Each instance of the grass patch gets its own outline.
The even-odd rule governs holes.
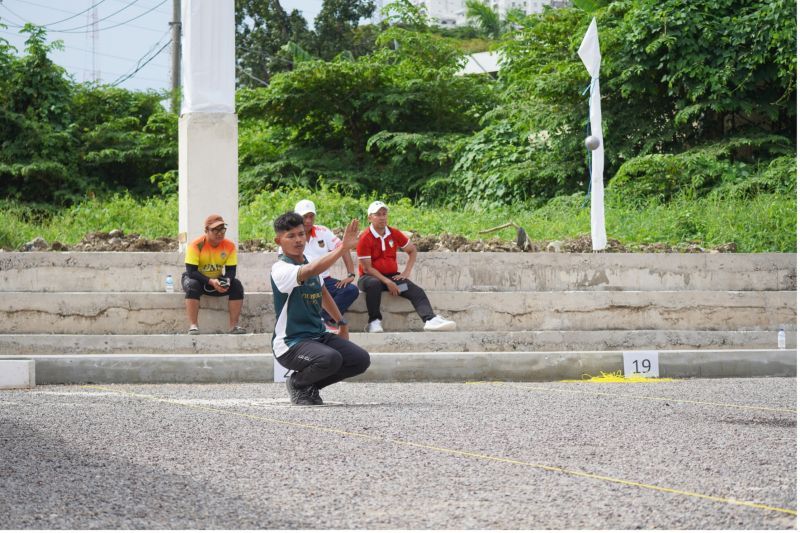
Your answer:
[[[733,241],[740,252],[797,252],[796,234],[797,218],[795,197],[787,194],[763,193],[749,198],[724,197],[714,194],[699,199],[681,195],[665,205],[654,201],[642,206],[628,205],[624,199],[609,193],[606,204],[606,226],[608,237],[629,245],[660,242],[672,245],[693,242],[707,248]],[[117,195],[104,200],[92,199],[61,211],[48,211],[7,201],[0,204],[6,222],[0,226],[0,247],[14,249],[38,236],[50,242],[59,241],[65,244],[76,244],[88,232],[117,229],[151,238],[178,235],[178,209],[176,196],[138,200],[128,195]],[[583,194],[555,198],[537,210],[525,204],[499,208],[486,208],[473,204],[458,210],[435,207],[415,207],[408,198],[390,204],[391,225],[425,235],[459,234],[477,240],[479,231],[513,220],[525,228],[530,238],[535,241],[571,239],[590,232],[590,210]],[[376,198],[344,196],[329,187],[313,191],[301,187],[287,190],[260,193],[250,204],[240,206],[239,239],[273,239],[272,222],[277,215],[292,209],[301,198],[311,198],[317,205],[319,222],[330,227],[342,227],[353,217],[366,224],[366,206]],[[516,232],[511,228],[498,232],[500,237],[512,240]]]

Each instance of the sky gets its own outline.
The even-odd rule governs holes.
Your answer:
[[[25,36],[18,33],[21,26],[26,22],[48,26],[48,41],[63,40],[64,50],[52,52],[50,56],[53,61],[66,69],[77,82],[91,81],[93,71],[98,71],[101,83],[113,84],[130,90],[169,89],[171,73],[171,53],[169,23],[172,18],[172,0],[0,0],[0,23],[8,27],[0,29],[0,36],[17,49],[20,55],[24,53]],[[322,0],[279,0],[288,13],[295,9],[301,10],[312,28],[314,18],[321,9]],[[91,33],[92,5],[96,6],[98,32]]]

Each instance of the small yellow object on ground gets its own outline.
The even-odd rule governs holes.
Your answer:
[[[606,373],[601,371],[600,376],[593,376],[585,375],[581,380],[561,380],[561,382],[570,383],[596,382],[611,383],[641,383],[662,382],[675,381],[671,378],[654,378],[639,376],[625,377],[621,371],[617,371],[610,373]]]

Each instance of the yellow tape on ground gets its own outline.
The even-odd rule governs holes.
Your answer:
[[[556,392],[572,394],[579,394],[603,396],[658,401],[665,401],[681,403],[734,408],[784,413],[797,414],[797,410],[786,408],[777,408],[740,404],[736,404],[690,400],[675,398],[651,396],[591,391],[575,389],[563,389],[548,387],[541,387],[522,385],[511,382],[489,381],[471,381],[466,383],[472,385],[494,385],[511,387],[526,390],[544,392]]]
[[[713,501],[726,504],[747,507],[797,516],[796,510],[788,509],[741,500],[698,493],[627,480],[512,459],[453,449],[356,432],[341,430],[312,424],[302,423],[197,405],[192,405],[176,400],[93,385],[86,385],[82,387],[117,393],[122,396],[134,397],[183,407],[194,410],[234,416],[249,419],[269,422],[287,426],[309,429],[373,441],[391,443],[398,445],[430,450],[457,456],[530,467],[577,477],[592,479],[689,497]]]
[[[627,377],[623,375],[622,371],[618,371],[610,373],[606,373],[601,371],[599,376],[593,376],[586,374],[579,380],[560,380],[560,382],[567,383],[574,383],[578,382],[583,383],[593,382],[612,383],[643,383],[666,382],[676,381],[672,378],[660,378],[646,377],[638,375]]]

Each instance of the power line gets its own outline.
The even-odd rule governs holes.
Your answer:
[[[61,9],[48,5],[38,3],[25,0],[15,0],[18,2],[26,4],[44,8],[59,12],[68,14],[72,14],[72,11]]]
[[[100,56],[129,61],[139,61],[142,59],[137,59],[130,57],[124,57],[106,53],[96,52],[96,54]],[[78,47],[65,45],[64,50],[68,49],[86,52],[93,52],[87,49]],[[20,33],[0,29],[0,34],[5,34],[19,37]],[[166,69],[170,68],[170,66],[162,63],[153,63],[153,65]],[[61,64],[61,66],[69,67],[75,69],[80,69],[84,67],[77,67],[73,65]],[[166,34],[164,34],[158,41],[155,46],[150,49],[150,52],[156,46],[161,43],[161,41]],[[120,73],[109,72],[112,74],[120,75]],[[160,80],[149,80],[152,81],[162,81]],[[168,33],[171,30],[167,30]]]
[[[25,21],[24,17],[22,17],[9,8],[8,6],[3,3],[3,0],[0,0],[0,6],[4,7],[6,10],[19,19],[22,23],[24,26]],[[13,24],[14,26],[19,27],[24,27],[17,24]],[[8,23],[11,23],[10,19]]]
[[[77,17],[93,9],[107,0],[99,0],[93,4],[88,8],[82,11],[64,19],[46,24],[43,26],[49,26],[59,24],[67,21]]]
[[[123,78],[122,79],[118,79],[111,83],[111,86],[117,86],[123,83],[138,73],[142,69],[153,59],[166,49],[171,43],[167,42],[150,58],[144,63],[139,66],[132,72]]]
[[[152,55],[143,63],[141,63],[161,41],[158,42],[144,55],[139,60],[134,70],[129,74],[120,77],[110,84],[112,86],[117,86],[126,81],[132,77],[149,63],[171,44],[171,40],[168,40],[159,50]]]
[[[120,9],[109,15],[98,20],[97,22],[105,21],[119,13],[127,9],[137,3],[140,0],[133,0]],[[72,32],[76,30],[84,29],[92,25],[90,24],[85,24],[77,27],[59,30],[48,28],[50,31],[62,33],[68,33]]]
[[[101,56],[128,61],[135,61],[136,59],[132,57],[126,57],[110,54],[98,52],[94,52],[99,56]],[[91,53],[92,51],[87,49],[69,45],[64,44],[64,50],[68,49]],[[19,37],[21,35],[17,32],[15,32],[4,30],[0,30],[0,34],[4,34],[11,35]],[[168,68],[168,66],[164,64],[156,64],[159,66],[166,68]]]
[[[67,69],[71,69],[74,71],[80,71],[85,67],[80,67],[76,65],[68,64],[60,64],[58,65]],[[142,80],[156,82],[161,83],[165,82],[163,78],[158,79],[148,78],[137,76],[137,80]],[[128,73],[122,73],[108,71],[104,70],[103,73],[105,75],[128,76]],[[74,76],[75,72],[70,72],[69,74]],[[153,64],[149,66],[157,66],[159,65]],[[161,68],[167,69],[166,65]]]
[[[169,16],[171,14],[165,11],[160,11],[160,10],[156,12]],[[125,0],[111,0],[117,3],[124,3]]]
[[[15,1],[26,4],[44,8],[59,12],[71,14],[72,12],[46,5],[34,2],[27,0],[15,0]],[[146,27],[133,24],[129,24],[131,28],[141,29],[142,30],[152,32],[160,32],[161,30]],[[23,27],[21,26],[15,25],[15,27]],[[123,0],[115,0],[121,2]],[[164,12],[158,11],[162,13]]]
[[[125,25],[146,15],[153,11],[157,8],[164,4],[168,0],[163,0],[158,4],[157,4],[152,8],[126,21],[110,26],[103,28],[97,29],[98,32],[114,28]],[[58,30],[49,30],[58,33],[86,33],[91,30],[76,31]]]
[[[266,86],[269,86],[269,83],[253,75],[243,68],[237,65],[236,67],[239,72],[256,81],[257,81]]]
[[[136,58],[118,56],[104,53],[96,52],[96,55],[117,59],[128,61],[134,61]],[[65,46],[67,48],[84,52],[93,52],[90,50],[76,47],[72,46],[69,47]],[[164,64],[160,64],[158,65],[168,69],[168,66]]]
[[[263,54],[268,58],[266,59],[282,61],[289,65],[295,65],[295,61],[288,59],[282,57],[278,55],[273,55]],[[235,46],[236,50],[243,52],[248,52],[253,51],[245,48],[241,46]],[[257,78],[253,78],[259,81],[264,81]]]
[[[14,23],[10,21],[3,22],[1,18],[0,19],[0,24],[5,25],[3,26],[18,28],[23,28],[24,26],[17,24]]]

